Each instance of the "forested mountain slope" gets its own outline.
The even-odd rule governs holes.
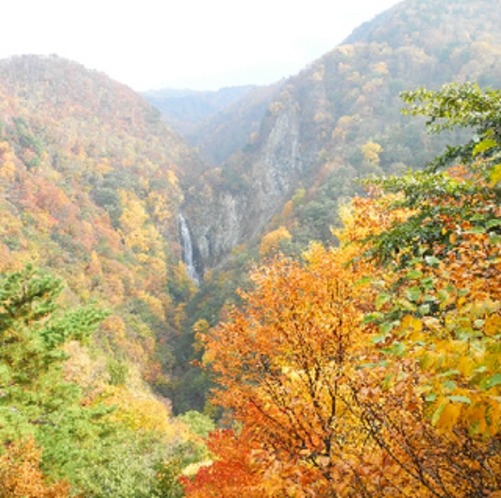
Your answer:
[[[497,1],[428,1],[406,0],[360,28],[341,45],[313,63],[298,75],[283,82],[242,148],[194,183],[187,193],[186,208],[201,262],[206,269],[217,266],[228,257],[232,249],[241,243],[258,242],[268,224],[276,217],[268,229],[286,226],[292,235],[292,243],[302,245],[312,238],[323,240],[331,236],[329,228],[336,220],[336,208],[340,200],[354,193],[353,178],[375,173],[393,172],[410,167],[420,167],[434,156],[444,144],[459,138],[427,136],[420,121],[412,121],[400,114],[399,92],[422,85],[435,88],[448,81],[478,80],[481,85],[495,84],[501,77],[501,36],[498,28],[501,16]],[[244,115],[241,119],[256,123],[257,117],[248,118]],[[207,134],[208,140],[216,140],[215,135]],[[282,214],[286,202],[292,200]]]
[[[238,373],[242,357],[208,339],[208,330],[226,315],[244,322],[254,316],[229,312],[224,300],[246,300],[253,294],[234,296],[235,287],[246,278],[245,267],[250,261],[273,257],[281,249],[289,260],[253,273],[267,291],[251,310],[259,321],[262,306],[276,303],[279,318],[296,288],[298,308],[309,319],[308,291],[318,301],[321,312],[306,323],[305,337],[316,341],[328,368],[325,386],[331,386],[332,337],[310,334],[309,322],[322,329],[330,318],[331,274],[332,251],[313,244],[306,267],[291,262],[314,240],[333,242],[331,226],[338,223],[338,207],[363,188],[352,181],[363,176],[420,169],[450,143],[464,141],[465,129],[448,136],[427,136],[423,116],[411,119],[401,114],[400,92],[425,85],[434,89],[451,80],[497,86],[501,78],[501,12],[495,0],[406,0],[355,31],[344,43],[284,82],[252,90],[190,129],[204,160],[161,120],[160,113],[132,90],[76,63],[55,57],[21,56],[0,62],[0,339],[2,343],[0,377],[0,493],[11,483],[19,496],[28,494],[16,485],[20,460],[31,466],[30,488],[45,486],[45,496],[181,496],[177,478],[187,464],[209,458],[203,445],[181,421],[172,419],[169,400],[153,394],[146,381],[174,403],[176,413],[194,407],[203,410],[209,382],[190,360],[201,360],[205,344],[213,357],[227,358]],[[491,174],[463,171],[446,182],[454,197],[457,185],[474,185],[474,195],[458,201],[465,254],[474,264],[476,236],[489,246],[489,274],[496,274],[500,206],[490,199],[489,188],[499,187],[499,167]],[[418,268],[409,268],[409,288],[381,290],[386,297],[362,302],[356,321],[370,308],[392,314],[406,311],[391,308],[394,291],[425,317],[419,327],[434,328],[426,295],[417,288]],[[186,274],[180,238],[180,210],[187,219],[197,268],[206,271],[199,290]],[[384,206],[361,200],[351,219],[344,211],[345,235],[359,241],[367,207],[387,230]],[[444,305],[456,324],[455,305],[469,316],[468,302],[442,279],[433,296],[434,307]],[[498,386],[500,377],[488,358],[478,367],[483,387]],[[488,299],[498,299],[498,286],[485,298],[473,327],[480,330],[485,316],[499,313]],[[427,237],[446,233],[452,248],[457,241],[446,217],[437,231],[432,216],[420,219],[432,224]],[[306,453],[303,479],[310,475],[312,461],[319,468],[326,464],[316,446]],[[293,400],[296,375],[281,358],[269,372],[291,380]],[[460,381],[437,410],[465,403]],[[477,192],[490,211],[489,218],[468,209]],[[236,388],[221,405],[232,410],[243,399]],[[251,347],[248,357],[266,371],[268,350],[258,357]],[[488,327],[499,325],[497,315],[488,324],[485,341],[489,349],[498,347]],[[204,435],[212,423],[191,413],[191,420]],[[304,291],[283,276],[301,277],[308,268]],[[498,152],[499,135],[494,146],[484,138],[483,152]],[[483,282],[473,267],[471,278],[481,295]],[[458,279],[468,272],[447,259]],[[236,453],[244,457],[256,449],[243,445]],[[433,206],[450,199],[422,197]],[[252,342],[241,335],[237,342],[244,349]],[[362,268],[352,281],[357,285],[365,275]],[[278,280],[284,302],[274,297]],[[282,460],[286,466],[298,456],[292,453]],[[448,254],[432,244],[435,257]],[[420,347],[411,333],[408,348]],[[401,358],[398,339],[391,353]],[[344,259],[338,275],[349,274]],[[282,318],[278,319],[277,338],[280,343]],[[292,312],[292,338],[298,329]],[[437,379],[450,374],[437,367]],[[208,403],[206,413],[220,414]],[[251,374],[248,387],[258,386]],[[325,287],[315,285],[319,274]],[[371,296],[381,289],[370,287]]]
[[[184,424],[171,420],[170,401],[156,397],[146,382],[157,387],[168,381],[172,345],[184,314],[178,305],[196,291],[182,264],[177,212],[184,197],[179,183],[205,167],[195,153],[160,120],[158,111],[132,90],[76,63],[55,57],[23,56],[0,61],[0,334],[1,346],[0,393],[0,440],[8,451],[0,457],[0,495],[5,496],[75,496],[161,496],[165,487],[176,497],[176,475],[201,450]],[[20,485],[16,476],[21,464],[35,470]],[[46,491],[44,478],[62,480]],[[90,312],[68,310],[90,305]]]
[[[175,380],[166,392],[179,410],[203,406],[207,383],[189,361],[201,354],[194,337],[193,325],[215,325],[226,312],[224,304],[239,302],[234,289],[247,285],[247,270],[261,260],[271,257],[279,250],[293,257],[299,257],[312,240],[333,243],[331,227],[341,225],[337,209],[356,194],[363,193],[363,187],[353,180],[372,174],[390,174],[423,167],[449,144],[460,143],[469,133],[464,130],[428,135],[422,115],[412,118],[402,114],[400,92],[424,85],[432,89],[450,81],[478,80],[480,84],[497,86],[495,81],[501,81],[501,35],[498,29],[501,13],[495,1],[426,1],[406,0],[360,27],[346,41],[293,77],[272,87],[257,89],[219,114],[220,122],[206,133],[207,151],[217,151],[220,143],[223,151],[232,140],[232,130],[249,131],[244,145],[186,189],[183,210],[191,229],[197,267],[207,272],[199,291],[186,307],[188,317],[183,335],[176,343]],[[248,99],[259,93],[263,97],[254,108],[247,106]],[[264,110],[259,118],[258,107]]]
[[[165,316],[174,316],[173,299],[169,290],[185,277],[178,265],[182,252],[178,240],[177,212],[183,196],[177,180],[184,170],[196,170],[201,163],[191,150],[161,122],[155,110],[134,92],[101,74],[88,71],[78,64],[61,59],[25,56],[0,63],[1,121],[1,217],[0,264],[2,270],[18,269],[24,262],[33,261],[42,266],[56,269],[79,299],[97,298],[104,306],[110,306],[117,314],[107,322],[109,330],[102,337],[103,347],[123,350],[146,368],[148,357],[154,353],[154,333],[165,333],[172,328]]]
[[[344,226],[336,232],[339,242],[335,247],[314,243],[296,259],[280,253],[250,272],[251,284],[238,292],[240,301],[227,309],[219,324],[211,329],[198,327],[197,341],[206,348],[201,363],[216,384],[209,399],[224,410],[233,426],[212,433],[207,444],[217,457],[209,467],[201,467],[194,479],[182,478],[188,497],[225,496],[260,496],[421,497],[497,496],[501,487],[501,352],[499,344],[501,328],[501,131],[501,90],[484,90],[475,83],[451,83],[435,91],[421,90],[404,95],[413,115],[428,116],[432,133],[455,127],[471,130],[464,143],[446,149],[423,171],[408,171],[404,176],[373,177],[371,195],[352,199],[340,212]]]

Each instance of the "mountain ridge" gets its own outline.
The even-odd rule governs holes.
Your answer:
[[[198,145],[196,138],[198,128],[202,122],[238,100],[253,89],[256,85],[247,85],[235,87],[224,87],[216,91],[197,91],[186,89],[163,89],[144,92],[140,94],[161,112],[163,121],[185,138],[193,147]]]

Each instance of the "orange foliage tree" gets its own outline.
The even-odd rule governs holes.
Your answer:
[[[500,424],[501,402],[501,351],[499,344],[501,325],[500,190],[499,139],[492,127],[500,117],[488,106],[501,100],[500,92],[484,95],[477,86],[450,86],[435,94],[425,92],[409,97],[429,103],[420,112],[448,120],[448,125],[477,125],[481,141],[446,152],[434,165],[461,156],[467,166],[444,172],[428,171],[377,181],[373,198],[356,200],[342,214],[345,228],[338,233],[340,248],[330,250],[314,244],[300,262],[278,257],[272,264],[252,272],[253,290],[241,295],[244,305],[231,311],[224,323],[200,337],[206,348],[205,362],[213,371],[220,387],[214,391],[214,401],[226,409],[241,431],[216,450],[213,470],[203,469],[187,487],[188,495],[203,496],[203,491],[218,489],[221,496],[235,496],[235,474],[230,482],[224,475],[232,466],[235,445],[241,444],[243,455],[251,445],[239,490],[249,496],[295,496],[498,496],[501,488]],[[455,105],[460,97],[469,97],[468,104]],[[484,120],[476,121],[479,112],[484,112]]]
[[[51,484],[47,483],[46,479],[40,468],[41,458],[41,452],[36,446],[32,438],[28,438],[24,443],[12,443],[8,445],[4,454],[0,456],[0,498],[22,497],[27,498],[64,498],[69,496],[70,486],[64,481],[59,481]]]
[[[257,446],[248,440],[237,437],[233,430],[227,429],[211,433],[208,443],[209,450],[221,459],[210,465],[201,467],[198,471],[196,481],[184,476],[180,479],[188,495],[197,498],[211,497],[226,498],[236,498],[241,497],[244,490],[246,496],[270,496],[262,487],[258,461],[253,454]]]

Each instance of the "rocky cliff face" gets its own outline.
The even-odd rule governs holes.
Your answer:
[[[198,266],[206,269],[215,267],[225,260],[235,246],[254,241],[294,192],[305,173],[314,166],[319,150],[320,142],[309,142],[304,131],[305,114],[310,113],[309,106],[316,107],[319,99],[310,100],[313,95],[303,96],[292,94],[285,86],[279,99],[269,104],[269,108],[260,125],[260,131],[253,134],[244,149],[232,157],[227,164],[209,171],[186,195],[187,214],[191,221],[191,230],[198,257]]]
[[[226,161],[237,151],[246,146],[249,137],[258,130],[263,117],[267,110],[269,105],[278,95],[284,82],[282,81],[269,86],[257,87],[235,102],[196,124],[185,136],[188,142],[197,148],[200,154],[209,165],[216,166]]]

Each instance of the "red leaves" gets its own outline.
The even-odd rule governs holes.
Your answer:
[[[242,496],[258,498],[264,496],[262,488],[259,487],[262,477],[259,466],[253,456],[253,450],[256,448],[244,434],[237,436],[233,430],[228,429],[212,432],[209,437],[208,446],[215,459],[213,465],[201,467],[193,481],[186,476],[180,479],[188,496],[197,497],[241,498]]]

